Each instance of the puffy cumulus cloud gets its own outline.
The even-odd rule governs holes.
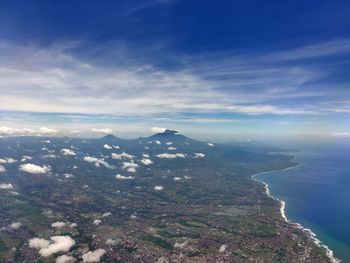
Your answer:
[[[85,262],[100,262],[101,258],[106,252],[104,249],[98,248],[100,249],[93,250],[95,251],[90,251],[86,253],[84,253],[82,257],[84,263]]]
[[[29,240],[29,246],[33,248],[35,248],[39,250],[39,254],[44,257],[48,257],[54,254],[61,252],[67,252],[69,251],[71,247],[75,245],[75,241],[69,236],[53,236],[48,240],[41,238],[34,238]]]
[[[168,129],[164,128],[156,127],[152,127],[148,130],[150,130],[150,132],[155,133],[163,133]]]
[[[139,165],[133,162],[123,162],[123,164],[122,168],[127,170],[127,171],[131,173],[135,173],[136,171],[136,169],[138,166]]]
[[[23,225],[19,222],[13,222],[15,223],[12,223],[8,226],[12,229],[18,229]]]
[[[350,132],[336,132],[332,134],[333,137],[342,138],[350,138]]]
[[[14,189],[13,185],[10,183],[6,184],[8,183],[1,183],[0,185],[0,189],[6,190],[10,190]]]
[[[60,151],[62,155],[69,156],[75,156],[76,154],[73,150],[64,148],[62,149],[60,150],[62,151]]]
[[[65,222],[58,221],[53,223],[50,225],[54,228],[61,228],[67,225],[66,224]]]
[[[219,251],[221,253],[225,252],[225,251],[227,247],[228,246],[224,244],[220,246]]]
[[[63,174],[66,179],[72,178],[75,176],[73,174],[69,173],[65,173]]]
[[[99,219],[95,219],[93,222],[93,224],[98,226],[99,225],[100,225],[102,221]]]
[[[108,149],[112,149],[112,147],[107,144],[104,144],[103,147],[104,148],[110,150]]]
[[[173,180],[176,181],[180,181],[181,179],[181,177],[174,177]]]
[[[166,142],[166,146],[167,144],[168,146],[172,145],[172,142]]]
[[[74,257],[66,255],[62,255],[58,257],[57,256],[56,263],[72,263],[76,262],[76,259]]]
[[[40,174],[47,173],[52,169],[48,166],[41,166],[29,163],[28,164],[24,164],[20,165],[20,166],[19,170],[26,172],[36,174]]]
[[[116,177],[116,179],[121,180],[131,180],[135,178],[131,176],[124,176],[120,174],[118,174],[114,177]]]
[[[164,153],[156,155],[158,158],[168,159],[181,158],[185,158],[185,155],[181,153],[177,153],[173,154],[169,153]]]
[[[141,155],[145,158],[150,158],[150,155],[149,154],[145,154],[145,153]]]
[[[113,130],[109,128],[95,128],[91,129],[92,134],[93,133],[102,134],[112,134]]]
[[[7,158],[0,158],[0,164],[2,164],[9,163],[9,164],[17,162],[17,160],[14,160],[16,159],[5,157]]]
[[[168,147],[168,150],[176,150],[176,148],[174,147]]]
[[[29,240],[29,245],[31,248],[40,249],[48,247],[50,243],[50,241],[42,238],[34,238]]]
[[[122,154],[112,153],[111,156],[113,159],[130,159],[134,158],[134,156],[124,152],[120,153]]]
[[[0,174],[2,172],[6,172],[6,168],[2,165],[0,165]]]
[[[195,153],[195,158],[204,158],[205,156],[205,154],[203,153]]]
[[[90,163],[94,163],[96,165],[94,166],[100,167],[98,166],[102,165],[109,169],[114,169],[115,167],[111,165],[110,165],[105,161],[103,159],[99,159],[95,157],[87,156],[86,156],[82,159],[85,161]]]
[[[207,145],[211,147],[212,147],[216,146],[212,143],[208,142]]]
[[[149,159],[145,158],[144,158],[140,161],[145,165],[149,165],[153,163],[153,161]]]
[[[20,161],[23,162],[28,161],[26,160],[30,160],[33,158],[31,156],[23,155]]]
[[[161,142],[158,140],[156,140],[155,143],[159,145],[161,145]]]
[[[154,187],[155,192],[156,191],[160,191],[164,190],[164,187],[162,186],[158,186],[158,185]]]
[[[102,217],[108,217],[112,215],[112,213],[110,212],[104,212],[106,213],[102,214]]]

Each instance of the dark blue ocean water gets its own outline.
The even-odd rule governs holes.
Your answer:
[[[299,152],[292,153],[294,154],[299,165],[289,170],[272,172],[258,175],[256,179],[268,183],[272,195],[286,202],[286,214],[288,219],[301,224],[305,227],[310,228],[324,244],[334,251],[334,256],[347,263],[350,262],[350,143],[338,143],[323,145],[304,146],[300,147]]]

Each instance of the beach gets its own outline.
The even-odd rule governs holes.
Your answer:
[[[280,204],[280,212],[283,219],[290,224],[300,229],[306,233],[313,241],[316,245],[325,249],[327,255],[333,263],[337,263],[342,262],[342,261],[334,256],[334,252],[325,244],[320,240],[318,239],[316,234],[310,229],[301,225],[300,223],[294,222],[288,219],[286,213],[286,201],[283,200],[273,195],[270,190],[269,185],[268,183],[258,178],[262,175],[267,175],[271,173],[278,172],[284,172],[295,168],[299,165],[295,165],[281,170],[277,170],[273,171],[263,172],[252,175],[252,179],[264,185],[266,192],[267,195],[271,198],[279,202]],[[293,161],[297,160],[294,156]]]

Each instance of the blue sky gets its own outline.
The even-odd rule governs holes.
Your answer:
[[[148,134],[152,126],[172,128],[196,137],[216,139],[275,138],[325,137],[335,134],[342,137],[350,136],[350,3],[346,1],[208,1],[172,0],[135,1],[0,1],[0,12],[0,134],[21,133],[25,129],[36,129],[45,127],[62,132],[88,131],[92,129],[111,129],[114,133],[128,137]]]

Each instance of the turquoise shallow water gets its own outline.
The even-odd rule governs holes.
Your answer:
[[[309,147],[303,147],[297,152],[293,153],[299,165],[291,169],[284,171],[278,171],[261,174],[257,176],[258,180],[268,183],[272,195],[286,202],[286,213],[287,217],[290,221],[299,223],[315,232],[317,237],[333,251],[335,256],[346,263],[350,263],[350,144],[338,143],[330,145],[321,145]]]

